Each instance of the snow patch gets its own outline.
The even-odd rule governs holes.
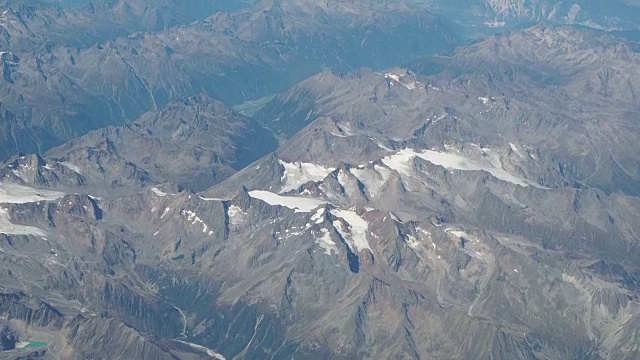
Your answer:
[[[214,198],[209,198],[201,196],[199,196],[201,200],[208,201],[225,201],[228,199]]]
[[[390,175],[390,171],[383,167],[378,166],[374,166],[374,169],[365,169],[353,168],[349,171],[363,184],[365,189],[370,195],[375,196],[378,192],[383,186],[386,182]]]
[[[65,194],[61,192],[37,189],[10,183],[0,183],[0,203],[6,203],[19,204],[43,201],[51,201],[63,197]],[[11,223],[8,209],[0,208],[0,233],[16,235],[28,235],[45,236],[44,231],[38,228],[30,226],[19,225]]]
[[[230,205],[228,211],[228,215],[230,218],[243,214],[242,209],[237,206],[233,205]]]
[[[343,229],[342,222],[335,220],[333,224],[336,229],[351,248],[356,252],[366,249],[372,251],[366,236],[368,229],[368,222],[359,216],[355,211],[336,209],[330,211],[333,215],[344,220],[348,225],[348,229]]]
[[[346,172],[342,170],[338,173],[338,174],[337,178],[339,183],[344,190],[345,192],[348,196],[352,196],[357,193],[359,192],[358,184],[354,182],[353,179],[349,178]]]
[[[187,345],[197,350],[204,352],[210,357],[217,360],[226,360],[226,358],[221,354],[209,348],[197,344],[184,341],[180,340],[174,340]]]
[[[509,145],[512,151],[517,154],[517,155],[521,158],[525,157],[523,155],[515,144],[511,143],[509,143]]]
[[[319,208],[316,212],[311,218],[311,220],[318,224],[322,223],[324,220],[324,214],[325,208]]]
[[[152,190],[151,191],[158,196],[163,197],[167,196],[168,194],[162,191],[155,187],[154,187],[150,189]]]
[[[82,175],[82,170],[77,166],[73,164],[66,162],[61,162],[60,164],[70,169],[78,174]]]
[[[283,206],[296,211],[294,212],[310,212],[318,207],[327,203],[326,201],[310,198],[295,196],[283,196],[267,191],[259,190],[249,191],[249,195],[254,198],[261,200],[270,205],[275,206]]]
[[[294,163],[289,163],[279,160],[279,163],[285,168],[281,180],[283,187],[280,192],[282,193],[296,188],[310,181],[315,182],[323,180],[328,175],[336,169],[334,168],[329,168],[314,164],[298,162]]]
[[[394,221],[398,223],[403,224],[403,221],[392,212],[389,212],[391,217]]]
[[[230,205],[227,211],[227,214],[231,223],[235,225],[241,223],[243,220],[243,215],[246,215],[245,211],[244,213],[241,208],[235,205]]]
[[[327,255],[331,255],[332,250],[338,253],[338,248],[334,242],[332,240],[329,232],[327,229],[323,228],[322,230],[321,228],[322,235],[320,238],[316,239],[315,243],[323,249],[325,254]]]
[[[408,246],[414,249],[418,249],[419,245],[420,245],[419,241],[415,237],[411,235],[407,235],[407,237],[406,242]]]
[[[446,230],[445,228],[445,232],[449,233],[458,238],[466,240],[477,244],[479,242],[478,238],[476,238],[473,236],[463,231],[459,230],[452,230],[451,228],[447,228]]]
[[[201,218],[200,219],[196,213],[190,210],[183,210],[182,209],[181,214],[187,217],[187,221],[191,222],[191,225],[201,224],[203,228],[202,231],[204,234],[208,233],[208,235],[212,235],[213,231],[209,231],[209,227]]]
[[[385,79],[390,79],[394,81],[403,86],[409,90],[415,90],[416,88],[420,83],[412,80],[406,81],[404,76],[390,73],[385,73],[384,75]]]
[[[405,149],[383,159],[382,162],[390,168],[394,169],[405,175],[412,175],[411,164],[411,159],[418,157],[437,165],[451,170],[472,171],[486,171],[496,178],[513,184],[525,187],[528,186],[542,187],[528,180],[521,178],[510,173],[501,168],[482,165],[461,155],[443,152],[439,152],[430,150],[425,150],[421,152],[416,152],[410,149]]]

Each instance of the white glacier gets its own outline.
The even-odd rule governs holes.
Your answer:
[[[347,229],[343,228],[342,222],[336,220],[332,223],[336,229],[350,246],[354,252],[366,249],[371,250],[371,248],[367,239],[366,234],[369,226],[368,222],[359,216],[355,211],[349,210],[334,209],[330,212],[335,216],[344,220],[348,225]]]
[[[285,196],[273,193],[269,191],[257,190],[248,192],[250,196],[263,201],[270,205],[277,205],[286,207],[295,210],[295,212],[310,212],[318,207],[327,203],[326,201],[317,199],[295,196]]]
[[[496,178],[513,184],[525,187],[530,186],[542,187],[528,180],[519,177],[508,172],[501,168],[483,165],[465,157],[457,154],[430,150],[424,150],[419,152],[409,149],[403,149],[394,154],[382,159],[383,163],[389,167],[396,170],[400,173],[406,175],[411,175],[411,164],[410,160],[416,156],[430,162],[448,169],[466,171],[486,171]]]
[[[310,181],[314,182],[323,180],[330,173],[336,169],[334,168],[329,168],[314,164],[300,162],[288,163],[279,159],[279,163],[284,167],[284,172],[281,179],[283,186],[280,192],[286,192],[290,190],[295,189],[304,184]]]

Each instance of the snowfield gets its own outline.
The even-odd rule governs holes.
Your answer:
[[[19,204],[43,201],[52,201],[64,196],[64,193],[55,191],[36,189],[20,185],[9,183],[0,183],[0,203],[8,203]],[[36,227],[13,224],[10,220],[10,216],[7,209],[0,207],[0,233],[15,235],[28,235],[45,236],[44,231]]]
[[[48,190],[38,189],[11,183],[4,183],[0,182],[0,203],[10,203],[19,204],[42,201],[51,201],[63,197],[65,194],[61,192]]]
[[[24,235],[45,236],[44,231],[38,228],[30,226],[20,225],[15,224],[11,223],[9,215],[7,209],[0,208],[0,233],[10,235]]]
[[[411,175],[411,161],[414,157],[418,157],[430,162],[450,170],[473,171],[484,171],[489,173],[496,178],[522,187],[533,186],[541,188],[538,184],[512,174],[501,168],[483,165],[458,154],[426,150],[419,152],[409,149],[405,149],[385,158],[381,161],[390,168],[397,170],[400,174]]]
[[[327,204],[327,202],[322,200],[295,196],[287,196],[279,195],[268,191],[257,190],[249,192],[249,195],[254,198],[261,200],[270,205],[275,206],[283,206],[296,211],[294,212],[303,212],[305,213],[310,212],[320,206]]]
[[[304,184],[310,181],[316,182],[324,179],[329,174],[335,170],[335,168],[329,168],[309,163],[303,163],[299,162],[293,163],[289,163],[279,160],[279,162],[284,168],[284,172],[281,179],[283,186],[280,192],[283,193],[295,189]]]
[[[331,214],[343,220],[348,224],[348,228],[346,229],[342,226],[342,222],[336,220],[332,223],[336,229],[351,248],[356,253],[361,250],[367,249],[371,251],[371,248],[367,239],[366,234],[369,226],[368,222],[359,216],[355,211],[336,209],[331,211]]]

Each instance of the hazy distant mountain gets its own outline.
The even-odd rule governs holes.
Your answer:
[[[634,0],[579,0],[569,1],[547,0],[457,0],[447,1],[433,0],[429,2],[435,12],[444,14],[464,23],[490,27],[517,27],[523,24],[530,24],[543,21],[555,24],[575,24],[603,30],[619,30],[640,29],[640,4]]]
[[[356,127],[363,128],[372,135],[383,134],[391,138],[403,138],[420,133],[427,143],[474,134],[468,141],[482,144],[496,142],[503,146],[511,140],[526,143],[537,156],[547,158],[531,177],[550,187],[557,183],[596,186],[607,192],[622,191],[635,195],[640,194],[640,164],[635,156],[638,132],[635,116],[638,110],[637,86],[640,82],[640,58],[624,43],[606,34],[578,30],[569,27],[557,28],[538,26],[526,30],[493,36],[458,50],[450,57],[436,57],[414,62],[409,66],[412,71],[400,70],[386,74],[367,71],[346,75],[326,72],[297,85],[288,92],[276,97],[256,114],[255,118],[286,138],[316,119],[329,117],[338,122],[346,121],[350,129]],[[446,127],[449,131],[446,136],[431,130],[431,126]],[[467,89],[474,89],[477,93],[460,97]],[[414,73],[430,75],[422,79]],[[404,124],[400,127],[396,119],[403,119]],[[434,121],[442,117],[452,121]],[[539,148],[546,148],[545,153],[539,153]]]
[[[636,50],[633,3],[580,2],[526,1],[477,1],[263,0],[250,7],[232,1],[117,0],[94,5],[15,4],[0,14],[0,248],[0,358],[5,359],[557,359],[640,359],[640,140],[640,55]],[[475,42],[462,45],[460,38],[471,35]]]
[[[204,93],[231,104],[278,92],[324,68],[352,69],[363,65],[381,68],[424,55],[449,51],[458,41],[446,22],[421,9],[362,1],[349,5],[319,5],[310,1],[266,1],[251,9],[231,14],[220,13],[200,22],[174,27],[157,32],[138,33],[89,47],[47,46],[32,52],[11,51],[12,39],[20,35],[19,45],[31,38],[30,32],[13,28],[1,60],[4,67],[4,79],[0,83],[0,99],[6,110],[7,131],[0,142],[0,157],[19,150],[27,152],[43,151],[64,141],[98,127],[131,121],[147,111],[160,108],[171,100]],[[10,24],[23,24],[16,20],[5,20]],[[15,12],[9,12],[6,16],[20,16]],[[379,22],[385,22],[385,27],[378,27]]]
[[[0,255],[11,268],[2,274],[1,312],[35,334],[31,339],[48,342],[43,354],[65,358],[118,357],[155,358],[227,358],[390,359],[394,358],[627,359],[638,358],[640,263],[638,179],[638,122],[634,89],[640,69],[639,56],[609,34],[566,27],[539,26],[487,38],[447,55],[411,62],[410,69],[323,71],[277,96],[250,120],[203,96],[175,102],[126,126],[95,131],[52,151],[44,158],[33,155],[7,162],[1,172]],[[255,120],[264,123],[285,141],[277,149],[200,194],[166,182],[185,182],[199,178],[199,169],[220,169],[225,163],[204,165],[217,154],[231,163],[241,153],[270,151],[248,129],[259,129]],[[97,198],[88,184],[101,179],[91,166],[102,166],[104,179],[120,179],[128,191],[101,188]],[[149,177],[138,182],[124,166],[109,166],[124,158]]]

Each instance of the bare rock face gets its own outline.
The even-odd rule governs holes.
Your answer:
[[[27,138],[45,154],[16,154],[0,165],[0,358],[85,359],[491,359],[640,359],[640,240],[639,135],[635,87],[640,78],[640,57],[625,43],[609,34],[582,29],[541,25],[486,38],[446,55],[423,57],[456,42],[445,21],[417,6],[401,2],[268,0],[236,13],[218,14],[194,23],[118,38],[88,48],[65,46],[63,40],[32,52],[2,53],[6,82],[0,86],[0,96],[21,101],[20,111],[3,99],[3,149],[10,153]],[[143,22],[165,28],[163,2],[122,1],[112,10],[144,15]],[[279,91],[284,92],[260,101],[252,117],[241,115],[208,95],[233,103]]]
[[[452,56],[430,58],[414,62],[407,69],[393,69],[384,73],[365,71],[348,74],[324,72],[299,84],[286,93],[277,96],[255,115],[256,119],[286,139],[307,126],[302,135],[283,148],[290,152],[297,151],[301,159],[310,160],[309,149],[326,149],[317,154],[337,153],[351,161],[372,161],[386,148],[395,149],[406,146],[428,147],[450,145],[464,151],[482,153],[471,148],[468,142],[484,147],[503,148],[502,162],[517,173],[527,173],[528,178],[547,187],[594,186],[608,193],[619,191],[636,195],[639,176],[637,160],[629,151],[637,142],[636,131],[622,130],[634,125],[632,113],[636,111],[633,86],[640,78],[639,56],[624,43],[608,35],[564,27],[538,26],[521,31],[494,36],[456,51]],[[323,163],[336,163],[336,156],[325,158],[315,155]],[[609,142],[614,135],[617,143],[604,147],[598,144]],[[607,115],[595,116],[604,109]],[[615,159],[605,164],[600,159]],[[321,118],[329,119],[310,124]]]
[[[120,1],[110,9],[107,5],[88,7],[124,22],[123,30],[131,27],[158,31],[114,36],[94,36],[84,44],[66,44],[65,37],[49,39],[49,26],[39,23],[55,22],[65,36],[76,37],[75,20],[100,33],[100,24],[85,19],[104,18],[84,10],[57,10],[68,17],[23,7],[16,12],[11,9],[4,15],[9,40],[20,37],[3,45],[1,61],[5,81],[0,82],[1,120],[9,131],[0,135],[0,158],[16,152],[43,152],[70,139],[101,127],[127,123],[152,110],[158,110],[170,102],[203,93],[232,105],[282,91],[327,66],[349,70],[364,65],[380,68],[426,55],[449,50],[459,42],[447,22],[429,13],[423,6],[410,8],[396,4],[386,7],[382,4],[360,1],[354,6],[316,6],[316,2],[263,1],[249,9],[231,13],[214,13],[213,8],[208,10],[211,16],[194,23],[164,28],[168,24],[185,23],[189,16],[176,15],[182,20],[162,20],[162,16],[171,16],[171,9],[188,8],[193,5],[168,1],[148,5],[143,1]],[[149,25],[129,24],[129,15],[150,21]],[[34,17],[34,25],[21,20],[26,11]],[[389,22],[389,27],[379,28],[377,22]],[[21,44],[28,44],[28,50],[21,48]]]
[[[0,351],[4,351],[11,350],[15,349],[16,344],[18,341],[18,337],[16,333],[7,325],[3,324],[0,330]]]
[[[198,96],[171,103],[161,110],[147,113],[131,124],[97,130],[49,151],[47,156],[61,162],[74,165],[85,180],[88,186],[100,186],[120,188],[170,182],[198,190],[208,187],[224,179],[277,147],[277,142],[270,132],[254,121],[231,111],[221,103],[205,96]]]

